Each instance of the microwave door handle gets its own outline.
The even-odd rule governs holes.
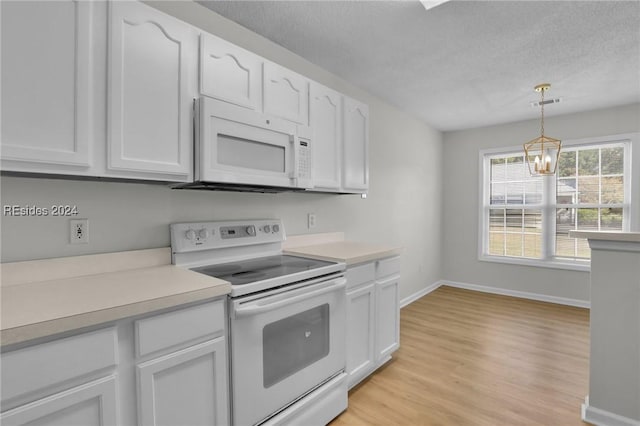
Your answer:
[[[314,297],[339,290],[344,289],[347,282],[345,278],[338,278],[330,286],[321,288],[314,291],[308,292],[289,298],[271,303],[262,304],[258,301],[244,306],[239,306],[234,309],[234,316],[236,317],[248,316],[258,314],[302,301]]]

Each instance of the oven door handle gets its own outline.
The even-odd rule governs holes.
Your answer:
[[[332,284],[312,291],[303,293],[299,295],[288,298],[278,300],[272,303],[267,303],[268,299],[259,301],[251,302],[245,306],[238,306],[234,308],[234,317],[238,317],[254,315],[296,303],[314,297],[328,293],[340,290],[345,288],[347,283],[346,278],[342,277],[334,280]]]

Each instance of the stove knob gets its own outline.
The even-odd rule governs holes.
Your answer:
[[[265,225],[264,227],[264,231],[265,233],[269,233],[271,230],[270,225]]]
[[[203,228],[202,228],[198,233],[199,238],[204,239],[208,238],[209,236],[209,232],[207,229]]]
[[[246,229],[247,234],[250,236],[254,236],[255,234],[255,227],[253,226],[248,226]]]
[[[185,236],[187,240],[195,240],[196,236],[196,232],[193,230],[191,229],[185,232]]]
[[[279,230],[279,225],[275,224],[273,226],[273,231],[274,233],[278,233],[280,229]]]

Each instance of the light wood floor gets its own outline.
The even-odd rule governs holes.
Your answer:
[[[333,421],[332,426],[357,425],[581,425],[580,408],[588,389],[589,310],[470,291],[447,287],[440,288],[401,310],[401,346],[389,363],[349,393],[349,409]]]

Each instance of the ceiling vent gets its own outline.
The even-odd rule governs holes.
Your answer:
[[[553,104],[558,103],[562,101],[562,98],[556,98],[554,99],[549,99],[542,101],[540,101],[530,102],[530,106],[535,108],[539,107],[543,105]]]

